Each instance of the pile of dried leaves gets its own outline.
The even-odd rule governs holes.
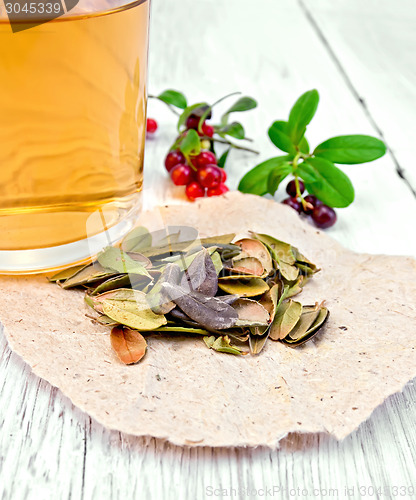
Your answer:
[[[144,227],[135,228],[122,242],[120,248],[108,247],[99,254],[96,261],[86,266],[71,267],[49,278],[65,289],[76,287],[86,287],[85,301],[98,315],[92,318],[101,324],[111,326],[111,343],[121,361],[127,364],[138,362],[145,354],[147,343],[142,335],[156,332],[160,334],[201,335],[207,347],[222,352],[239,355],[248,353],[259,354],[268,338],[292,346],[300,345],[313,337],[328,318],[329,312],[322,304],[304,306],[291,298],[301,292],[305,283],[318,269],[297,248],[265,234],[250,233],[250,237],[238,239],[232,234],[200,239],[195,228],[170,226],[166,231],[162,230],[151,233]]]

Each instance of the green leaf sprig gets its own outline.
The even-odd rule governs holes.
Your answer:
[[[239,149],[258,154],[258,152],[244,145],[237,144],[234,140],[251,142],[252,140],[246,136],[246,132],[243,125],[238,121],[230,121],[230,116],[234,113],[248,111],[257,107],[257,103],[253,98],[245,96],[241,97],[223,113],[218,124],[212,124],[213,130],[213,136],[204,134],[204,125],[207,119],[211,118],[213,108],[226,99],[240,93],[238,92],[224,96],[212,104],[205,102],[199,102],[188,106],[188,101],[184,94],[171,88],[158,95],[150,95],[149,97],[157,99],[167,105],[171,111],[178,115],[177,127],[179,135],[171,147],[171,151],[179,149],[185,157],[188,163],[192,167],[192,157],[196,156],[204,149],[210,149],[215,155],[215,144],[221,144],[227,147],[218,161],[218,166],[224,168],[231,149]],[[188,129],[186,124],[189,117],[199,117],[197,129]]]
[[[278,120],[271,125],[268,131],[269,138],[275,146],[286,154],[281,156],[274,157],[261,163],[248,172],[240,181],[238,189],[245,193],[252,193],[262,196],[268,193],[274,195],[280,184],[288,175],[292,174],[295,181],[297,196],[301,201],[304,209],[308,206],[302,196],[298,179],[302,179],[308,193],[315,196],[323,203],[331,207],[346,207],[354,201],[354,189],[351,181],[347,175],[334,164],[357,164],[373,161],[383,156],[386,152],[386,145],[377,138],[365,135],[348,135],[333,137],[321,143],[311,152],[305,134],[307,127],[315,115],[319,101],[319,95],[317,90],[310,90],[302,95],[296,102],[291,110],[287,121]]]

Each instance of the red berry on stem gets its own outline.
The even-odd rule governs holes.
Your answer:
[[[286,188],[286,192],[288,193],[290,197],[296,198],[298,195],[296,188],[296,184],[295,180],[293,180],[289,182]],[[299,182],[300,195],[301,194],[304,192],[305,188],[304,184],[300,179]]]
[[[311,215],[314,209],[315,208],[321,205],[322,205],[322,203],[316,196],[312,195],[308,195],[304,197],[304,199],[308,204],[312,205],[312,209],[311,207],[304,208],[303,210],[305,214],[310,215]]]
[[[197,167],[198,168],[202,168],[208,165],[217,164],[217,159],[215,155],[210,151],[202,151],[195,159],[194,163]]]
[[[224,169],[222,167],[221,172],[221,182],[224,183],[227,179],[227,175]]]
[[[168,172],[175,166],[181,163],[185,163],[185,158],[183,154],[179,151],[173,151],[169,153],[168,154],[165,159],[165,166]]]
[[[197,173],[197,177],[198,181],[203,187],[208,188],[212,188],[218,186],[221,182],[222,177],[221,170],[217,165],[209,165],[198,169]]]
[[[171,178],[174,184],[179,186],[180,185],[187,185],[192,181],[193,177],[193,171],[189,165],[183,164],[179,164],[175,166],[170,172]]]
[[[330,227],[336,223],[337,217],[335,211],[330,207],[326,205],[322,204],[314,208],[312,215],[312,217],[317,227],[324,229]]]
[[[217,186],[212,188],[208,188],[207,191],[207,195],[208,197],[217,196],[221,195],[229,191],[229,188],[223,183],[222,183]]]
[[[157,121],[151,118],[148,118],[147,120],[146,129],[147,133],[151,134],[155,133],[158,127]]]
[[[211,125],[204,123],[202,127],[203,136],[204,135],[209,137],[213,137],[214,133],[214,127],[211,126]]]
[[[186,128],[188,129],[192,129],[197,130],[199,125],[200,117],[193,115],[191,115],[187,118],[186,123]]]
[[[198,182],[194,181],[186,185],[185,192],[189,200],[193,201],[197,198],[202,197],[204,197],[205,193],[205,190]]]
[[[282,203],[288,205],[299,213],[301,212],[302,208],[301,203],[295,198],[291,197],[284,199]]]

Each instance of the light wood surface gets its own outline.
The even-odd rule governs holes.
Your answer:
[[[351,207],[338,211],[339,221],[328,233],[351,249],[367,252],[416,255],[415,221],[416,207],[416,142],[413,137],[416,102],[415,80],[416,10],[412,0],[335,0],[216,0],[153,0],[149,89],[154,94],[171,87],[183,90],[191,101],[212,100],[237,89],[258,99],[259,108],[241,117],[261,156],[233,152],[228,170],[231,189],[236,187],[245,170],[276,153],[265,132],[274,119],[284,119],[297,96],[311,88],[317,88],[322,96],[318,112],[307,134],[312,146],[331,136],[346,133],[365,133],[384,137],[390,152],[374,164],[344,167],[356,186],[356,200]],[[283,498],[413,498],[411,487],[416,491],[416,390],[413,381],[375,410],[372,417],[341,443],[322,435],[289,435],[278,450],[242,449],[181,448],[153,439],[140,439],[106,430],[77,409],[59,391],[33,375],[20,358],[11,353],[2,334],[0,341],[0,491],[2,499],[126,499]],[[160,128],[155,138],[148,140],[145,167],[145,206],[183,199],[182,188],[172,188],[163,168],[163,159],[175,133],[175,118],[160,103],[150,102],[148,113],[159,121]],[[282,191],[275,196],[280,200],[285,196]]]

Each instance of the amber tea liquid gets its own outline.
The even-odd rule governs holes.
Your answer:
[[[105,228],[117,225],[137,209],[142,182],[143,156],[145,133],[149,2],[145,0],[110,10],[98,1],[97,8],[86,7],[81,0],[79,5],[65,16],[14,34],[3,12],[0,18],[0,271],[29,271],[63,264],[55,255],[52,263],[46,261],[47,253],[34,251],[74,243],[101,232]],[[80,260],[75,249],[68,261]],[[101,213],[100,217],[91,218],[91,213]],[[14,270],[13,256],[19,256]]]

